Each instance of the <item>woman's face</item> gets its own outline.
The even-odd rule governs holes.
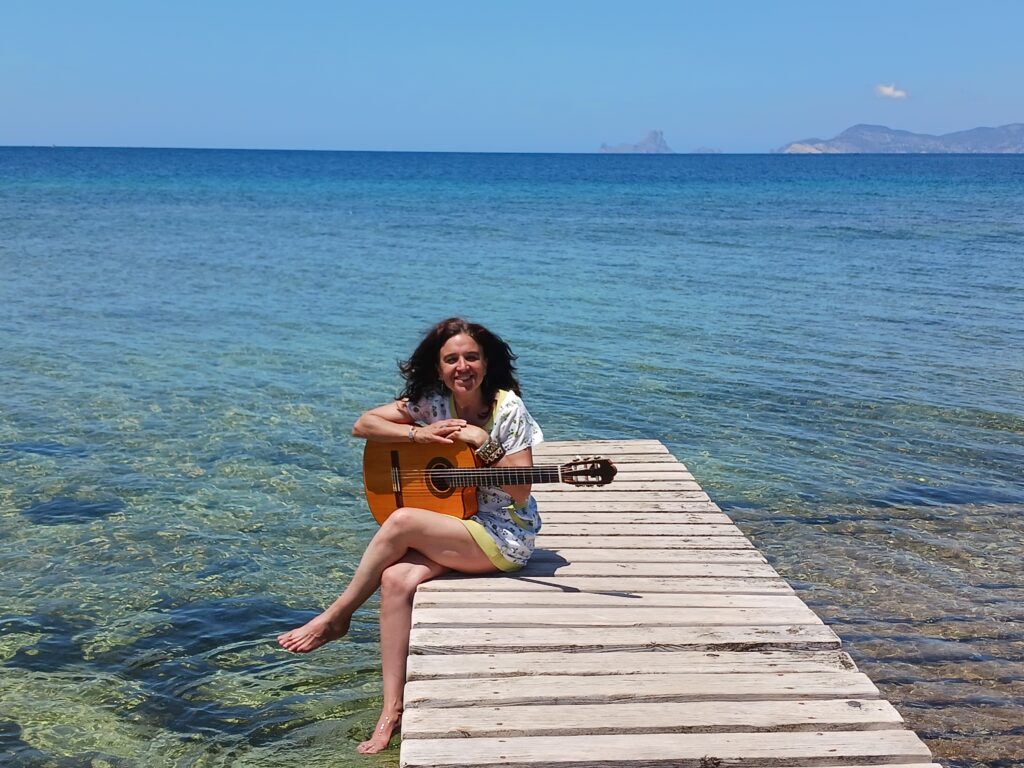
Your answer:
[[[458,334],[448,339],[441,348],[439,355],[438,371],[442,382],[449,390],[458,395],[469,394],[479,389],[486,374],[487,365],[481,348],[475,340],[466,334]]]

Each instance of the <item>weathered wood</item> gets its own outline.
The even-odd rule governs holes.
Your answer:
[[[685,536],[730,536],[743,537],[742,533],[736,526],[724,524],[652,523],[641,523],[630,525],[618,520],[613,522],[584,524],[546,523],[543,529],[552,534],[575,535],[604,535]]]
[[[699,502],[619,502],[603,504],[596,504],[592,502],[558,501],[548,501],[541,509],[541,518],[552,512],[610,512],[616,514],[639,512],[712,512],[723,513],[718,505],[711,501]]]
[[[884,700],[848,699],[816,700],[742,700],[683,702],[577,704],[566,705],[494,706],[486,704],[449,708],[414,707],[407,710],[403,724],[403,738],[442,738],[534,736],[594,734],[704,733],[739,731],[750,732],[811,730],[888,729],[899,728],[903,721],[891,704]]]
[[[686,579],[657,577],[597,577],[566,575],[561,574],[539,577],[525,577],[521,573],[516,576],[495,575],[483,578],[454,575],[431,581],[419,586],[418,592],[445,591],[559,592],[583,592],[613,594],[673,593],[793,594],[793,589],[781,577],[776,579],[750,578],[713,578],[691,577]]]
[[[743,536],[658,536],[656,542],[646,536],[632,536],[626,535],[600,536],[553,534],[546,533],[543,529],[536,539],[538,548],[534,556],[546,549],[556,550],[563,547],[571,547],[576,549],[597,548],[608,550],[630,550],[655,544],[660,549],[682,550],[699,549],[754,550],[753,544]]]
[[[795,625],[760,626],[610,627],[601,629],[569,627],[518,627],[513,633],[500,628],[458,627],[433,628],[427,627],[414,628],[410,635],[410,653],[420,654],[513,652],[518,650],[569,653],[577,652],[675,650],[765,650],[789,648],[799,650],[824,650],[839,649],[839,639],[831,629],[823,625],[801,624]]]
[[[607,439],[608,440],[564,441],[541,443],[534,447],[533,451],[538,454],[557,453],[564,453],[576,451],[590,452],[615,450],[636,453],[660,453],[669,454],[667,447],[658,440],[650,439],[629,439],[625,440]]]
[[[408,679],[500,677],[535,675],[625,675],[665,673],[700,673],[707,674],[761,672],[789,673],[794,672],[813,673],[856,670],[853,660],[843,651],[804,651],[787,649],[756,651],[692,651],[614,652],[558,654],[554,653],[521,651],[512,653],[413,655],[408,658]]]
[[[765,563],[765,558],[756,549],[692,548],[687,549],[619,548],[607,549],[564,546],[538,548],[530,560],[537,563],[549,561],[596,562],[732,562]]]
[[[658,525],[671,524],[694,524],[733,525],[732,520],[722,513],[690,511],[629,511],[625,513],[601,509],[593,511],[552,510],[546,509],[542,514],[543,524],[539,535],[543,536],[549,533],[547,529],[551,525],[575,525],[587,523],[602,524],[623,524],[636,525],[651,523]]]
[[[540,455],[535,449],[533,458],[535,464],[558,464],[592,458],[602,458],[610,460],[617,468],[622,467],[661,464],[686,471],[690,470],[670,454],[654,452],[632,452],[624,450],[581,452],[577,451],[569,452],[552,452]]]
[[[661,466],[665,468],[663,471],[635,469],[640,465],[623,465],[617,468],[617,472],[615,480],[616,485],[625,481],[635,482],[646,481],[657,484],[663,481],[696,481],[692,474],[667,464],[656,465],[651,466]]]
[[[640,448],[635,449],[626,445],[612,449],[595,447],[591,450],[573,450],[560,448],[552,450],[539,450],[534,446],[534,460],[538,463],[558,459],[574,460],[583,457],[598,457],[610,459],[618,465],[652,463],[669,463],[686,468],[684,463],[668,452],[652,451]]]
[[[804,768],[892,764],[905,768],[932,768],[929,751],[840,648],[839,638],[809,609],[665,447],[657,441],[612,440],[543,444],[533,451],[537,463],[552,463],[582,454],[610,457],[620,470],[615,482],[606,488],[535,487],[544,523],[532,561],[514,574],[481,577],[449,576],[420,585],[414,600],[401,764],[410,768],[496,766],[508,768],[738,767]]]
[[[700,485],[696,481],[686,480],[665,479],[659,480],[634,480],[627,477],[621,477],[617,476],[608,492],[612,490],[616,492],[637,492],[641,493],[656,492],[662,493],[687,492],[703,492]],[[534,495],[544,498],[549,498],[557,494],[562,494],[569,498],[594,493],[594,486],[575,486],[567,484],[559,485],[539,485],[534,488]]]
[[[566,490],[562,490],[563,486],[536,486],[533,493],[539,505],[560,501],[617,502],[627,501],[631,503],[667,501],[710,501],[708,495],[702,490],[663,491],[659,490],[616,490],[614,481],[606,490],[596,490],[592,488],[573,488],[566,486]]]
[[[524,577],[535,576],[567,575],[604,577],[613,576],[707,577],[779,578],[778,574],[768,563],[738,563],[634,562],[566,562],[541,560],[537,561],[531,560],[518,574]]]
[[[717,625],[734,626],[763,626],[806,624],[820,624],[821,620],[806,606],[791,608],[776,608],[767,613],[763,608],[709,607],[682,607],[669,610],[662,606],[599,606],[549,607],[531,606],[523,608],[481,605],[471,609],[464,606],[431,608],[423,607],[415,612],[413,627],[448,626],[482,627],[487,626],[520,627],[672,627]]]
[[[639,767],[707,768],[711,766],[788,766],[820,761],[825,765],[930,762],[930,752],[912,732],[904,730],[873,730],[866,734],[861,731],[780,732],[732,733],[647,734],[642,738],[600,734],[458,739],[411,739],[403,744],[402,763],[404,768],[431,766],[447,768],[473,768],[496,765],[511,768],[566,765],[574,768]]]
[[[567,675],[479,678],[470,685],[459,679],[442,679],[407,682],[405,694],[405,707],[509,706],[545,704],[590,704],[620,702],[678,702],[765,701],[849,698],[878,698],[878,690],[867,676],[860,672],[839,671],[828,673],[760,673],[703,675],[679,673],[571,676]]]
[[[646,607],[663,609],[718,608],[735,608],[756,609],[763,612],[809,610],[802,600],[794,594],[765,595],[753,594],[677,593],[621,593],[617,594],[551,591],[530,595],[527,600],[517,592],[465,592],[420,590],[414,597],[415,610],[440,607],[495,608],[502,606],[530,610],[534,608],[617,607]]]
[[[692,473],[681,464],[674,461],[665,461],[659,456],[658,460],[646,461],[638,461],[616,464],[618,476],[626,476],[636,473],[651,473],[659,476],[663,474],[685,474],[688,479],[693,478]],[[539,458],[534,454],[535,463],[539,464],[554,463],[545,458]]]

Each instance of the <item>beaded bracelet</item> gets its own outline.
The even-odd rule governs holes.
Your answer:
[[[501,444],[490,437],[481,447],[477,448],[474,452],[476,456],[484,466],[491,466],[501,460],[505,455],[505,451]]]

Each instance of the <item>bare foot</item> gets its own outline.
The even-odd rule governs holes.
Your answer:
[[[321,614],[304,625],[278,636],[278,643],[285,649],[295,653],[306,653],[314,650],[329,642],[345,635],[349,627],[349,619],[329,619],[325,614]]]
[[[361,754],[375,754],[387,748],[389,744],[393,734],[400,724],[401,720],[401,712],[386,714],[382,712],[371,738],[359,744],[356,751]]]

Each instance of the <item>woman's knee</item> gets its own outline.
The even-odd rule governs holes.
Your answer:
[[[422,568],[413,564],[400,562],[385,568],[381,575],[381,594],[382,600],[393,599],[410,599],[418,585],[424,580],[420,575]]]
[[[400,507],[390,514],[382,526],[381,532],[393,536],[408,532],[414,529],[419,523],[421,515],[424,514],[423,510],[407,507]]]

